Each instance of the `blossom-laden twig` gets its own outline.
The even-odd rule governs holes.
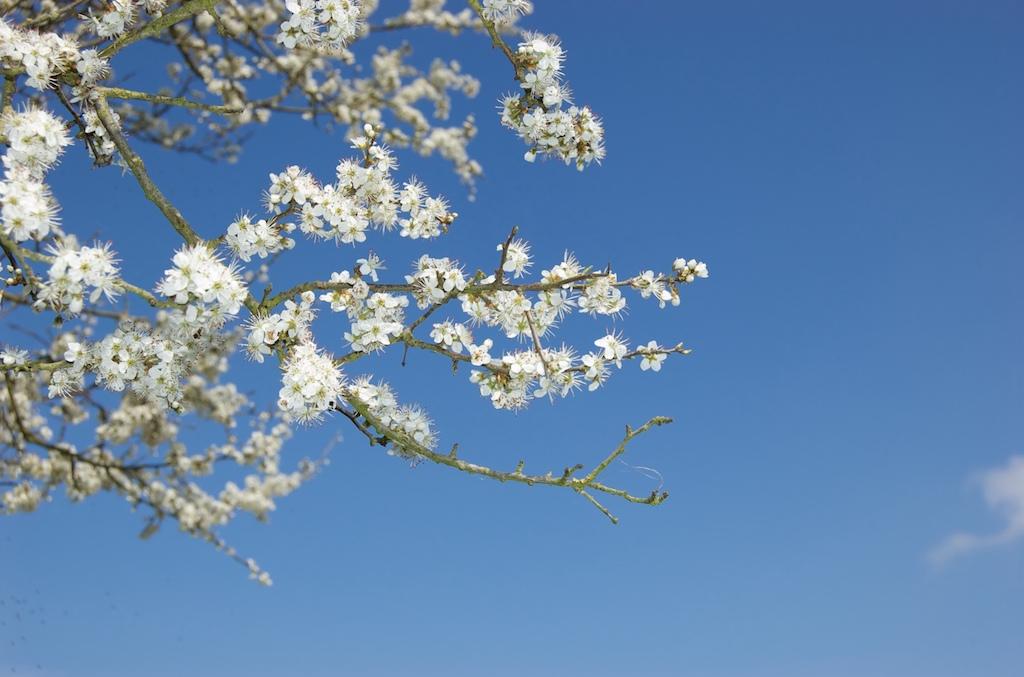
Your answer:
[[[100,52],[101,58],[109,58],[116,54],[129,45],[144,39],[158,36],[175,24],[197,14],[204,13],[212,13],[216,4],[216,0],[189,0],[174,10],[155,17],[135,30],[121,35],[110,45]],[[118,11],[115,5],[114,12]]]
[[[626,364],[657,373],[669,356],[690,354],[684,344],[632,343],[622,332],[599,328],[581,347],[555,341],[558,330],[573,314],[611,323],[624,313],[630,293],[664,307],[680,305],[684,288],[709,273],[699,260],[679,258],[631,275],[581,263],[569,251],[537,273],[534,253],[515,227],[495,244],[498,259],[469,270],[453,258],[422,255],[403,274],[389,273],[382,258],[363,244],[388,232],[414,241],[441,238],[461,223],[450,202],[416,178],[400,176],[396,148],[445,158],[469,185],[482,170],[466,149],[476,130],[472,116],[449,128],[437,125],[450,117],[454,92],[474,97],[480,84],[456,62],[435,60],[426,72],[408,64],[409,48],[382,46],[362,71],[351,47],[370,34],[424,26],[455,34],[467,30],[485,32],[511,63],[521,92],[502,100],[502,121],[528,142],[527,160],[543,154],[583,168],[603,158],[603,127],[589,109],[573,106],[561,72],[565,53],[555,36],[519,33],[515,21],[533,8],[527,0],[473,0],[459,12],[415,1],[397,17],[373,22],[371,3],[301,0],[285,3],[190,0],[169,7],[164,0],[82,0],[37,12],[34,3],[12,0],[0,22],[0,136],[4,173],[0,185],[0,251],[5,271],[0,287],[2,317],[30,311],[50,316],[53,330],[34,347],[0,345],[0,509],[8,513],[34,510],[60,488],[75,502],[108,491],[147,513],[141,536],[148,539],[166,519],[224,551],[266,585],[270,575],[226,544],[218,531],[242,512],[265,520],[280,499],[311,478],[324,461],[304,459],[285,471],[282,450],[296,423],[314,424],[334,414],[389,453],[504,482],[564,487],[580,495],[615,523],[607,498],[658,506],[667,492],[633,493],[602,481],[602,475],[636,437],[671,420],[656,416],[634,430],[588,471],[578,463],[559,473],[526,474],[524,459],[511,470],[498,470],[460,458],[457,443],[446,454],[426,409],[401,402],[390,385],[357,370],[394,346],[401,346],[403,367],[412,353],[432,353],[468,369],[471,386],[497,410],[514,410],[602,387]],[[245,129],[282,113],[344,126],[353,151],[325,181],[294,164],[270,175],[262,206],[213,231],[192,225],[153,179],[133,144],[141,140],[215,159],[234,158]],[[78,241],[74,216],[63,219],[46,177],[69,145],[81,141],[96,166],[121,165],[182,241],[154,287],[125,281],[112,243]],[[274,293],[269,267],[305,240],[361,248],[350,263]],[[110,61],[125,62],[141,40],[159,42],[172,54],[171,82],[132,90],[116,84]],[[229,360],[239,343],[250,360],[276,364],[281,375],[273,412],[263,412],[228,379]],[[185,416],[224,426],[225,441],[191,453],[180,433]],[[318,311],[344,315],[344,341],[319,342],[313,327]],[[210,478],[221,464],[236,464],[246,476],[241,485]],[[145,313],[106,305],[131,295],[146,301]],[[278,80],[258,98],[247,90],[258,75]],[[248,437],[234,432],[248,420]]]

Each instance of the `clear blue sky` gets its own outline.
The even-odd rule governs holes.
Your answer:
[[[170,529],[140,543],[140,519],[113,497],[71,507],[61,499],[32,515],[0,519],[0,669],[48,675],[388,675],[1013,676],[1024,670],[1024,543],[978,552],[935,569],[926,562],[927,551],[953,530],[995,531],[1000,525],[968,484],[968,476],[1024,451],[1021,254],[1024,249],[1024,8],[1016,1],[627,3],[541,0],[528,26],[559,33],[569,54],[566,71],[577,97],[603,115],[608,135],[607,162],[582,174],[554,163],[524,164],[521,143],[497,124],[494,100],[512,86],[508,65],[482,38],[417,35],[423,60],[434,51],[457,57],[484,82],[477,101],[457,103],[456,115],[475,109],[481,130],[473,146],[487,169],[476,203],[469,203],[443,163],[400,155],[403,165],[449,195],[462,216],[454,234],[430,247],[476,265],[492,262],[494,244],[516,223],[544,265],[570,246],[586,262],[611,262],[627,273],[681,255],[706,259],[713,273],[668,314],[637,302],[622,327],[633,341],[685,339],[696,351],[653,375],[627,368],[599,392],[515,415],[491,410],[465,378],[424,353],[402,372],[398,353],[386,356],[378,373],[393,379],[402,399],[427,405],[447,442],[486,462],[511,467],[522,456],[538,471],[601,458],[623,429],[660,413],[678,422],[639,440],[626,460],[660,470],[673,497],[659,508],[614,506],[623,522],[616,527],[570,492],[495,484],[426,465],[413,469],[366,446],[338,420],[296,438],[289,454],[317,454],[333,430],[347,434],[322,476],[283,503],[266,526],[242,519],[225,534],[274,573],[275,587],[262,590],[219,553]],[[213,166],[139,145],[156,178],[205,236],[217,234],[242,209],[257,210],[267,173],[296,162],[326,176],[347,150],[341,139],[287,122],[255,136],[238,166]],[[129,279],[154,281],[178,242],[129,177],[90,168],[80,153],[68,156],[52,180],[68,226],[84,234],[100,229],[115,242]],[[324,245],[280,264],[280,280],[349,266],[356,253]],[[381,245],[393,273],[403,273],[416,247]],[[619,465],[608,478],[642,491],[648,480]],[[611,325],[580,322],[577,337],[593,339]],[[276,374],[269,364],[257,377],[269,402]]]

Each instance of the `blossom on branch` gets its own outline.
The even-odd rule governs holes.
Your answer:
[[[561,459],[545,459],[542,473],[488,467],[438,449],[445,438],[423,405],[400,402],[393,385],[371,374],[378,357],[437,359],[450,364],[464,388],[497,410],[515,411],[600,389],[633,360],[644,371],[668,371],[667,358],[691,352],[681,344],[635,343],[620,323],[634,298],[677,307],[689,285],[709,275],[707,265],[695,259],[669,259],[633,274],[533,247],[514,228],[483,261],[458,260],[439,251],[458,220],[458,203],[427,188],[438,183],[399,174],[399,157],[410,152],[443,158],[470,189],[483,170],[468,150],[477,128],[473,114],[450,124],[455,94],[474,97],[481,85],[458,61],[436,58],[416,67],[406,44],[382,44],[367,55],[362,40],[406,29],[485,33],[513,67],[520,91],[501,100],[501,122],[527,142],[526,159],[547,155],[582,169],[605,158],[603,125],[588,107],[575,105],[563,72],[565,53],[556,36],[519,30],[517,20],[533,10],[527,0],[470,0],[466,8],[449,11],[442,0],[414,0],[398,15],[375,20],[378,2],[347,0],[232,1],[88,0],[71,4],[14,2],[0,21],[2,179],[0,183],[0,251],[5,267],[0,296],[5,315],[36,311],[53,326],[36,346],[4,346],[0,356],[0,512],[17,513],[39,509],[61,491],[71,502],[114,493],[146,517],[140,536],[148,538],[167,521],[230,556],[261,584],[270,585],[270,574],[222,540],[221,531],[240,513],[265,521],[283,498],[314,476],[325,460],[293,459],[285,444],[297,424],[349,425],[370,443],[413,463],[428,462],[494,480],[571,489],[616,522],[598,496],[657,506],[667,493],[636,495],[601,482],[601,474],[635,437],[670,420],[659,416],[628,432],[617,447],[587,473]],[[291,163],[269,175],[261,210],[243,211],[220,229],[187,220],[148,172],[141,144],[216,160],[235,160],[250,131],[285,116],[341,129],[352,151],[325,177]],[[119,167],[181,241],[164,253],[172,264],[135,281],[107,242],[82,245],[90,227],[71,213],[62,228],[47,174],[76,143],[75,161]],[[306,270],[300,281],[284,286],[272,265],[300,248],[342,244],[329,271]],[[139,84],[124,77],[139,42],[159,43],[151,53],[166,59],[166,80]],[[422,245],[390,274],[379,252],[390,236]],[[240,352],[275,385],[253,390],[236,379]],[[580,346],[566,339],[565,324],[593,321]],[[187,432],[199,421],[224,437],[204,434],[202,446]]]

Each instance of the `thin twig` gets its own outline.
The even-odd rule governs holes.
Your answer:
[[[156,94],[115,87],[97,87],[97,91],[103,96],[107,98],[138,100],[159,104],[228,115],[241,113],[244,109],[223,105],[206,104],[181,97]]]
[[[555,476],[550,473],[543,475],[528,475],[523,473],[521,464],[512,472],[498,470],[466,461],[451,453],[447,454],[438,453],[424,446],[403,431],[390,428],[371,412],[369,407],[354,395],[346,395],[344,398],[352,408],[365,422],[380,434],[375,443],[380,443],[380,437],[405,452],[460,471],[505,482],[511,481],[531,485],[565,486],[572,489],[586,498],[616,523],[614,517],[585,490],[589,489],[621,498],[630,502],[649,505],[658,505],[668,498],[668,492],[653,492],[646,497],[637,496],[599,482],[595,479],[613,459],[621,455],[629,441],[653,427],[668,424],[672,420],[661,416],[653,418],[634,431],[600,464],[584,478],[574,478],[572,474],[583,466],[569,468],[560,476]]]

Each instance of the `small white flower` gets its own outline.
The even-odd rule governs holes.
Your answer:
[[[652,340],[638,350],[642,353],[640,368],[645,371],[649,370],[657,372],[661,369],[662,363],[667,358],[667,354],[660,348],[656,341]]]
[[[603,349],[603,359],[615,362],[616,366],[621,368],[621,363],[623,358],[628,352],[628,345],[620,336],[613,334],[609,334],[593,342],[594,345]]]
[[[673,269],[675,270],[680,281],[687,283],[691,283],[697,278],[707,278],[709,275],[708,269],[705,263],[692,259],[677,258],[673,263]]]
[[[81,357],[85,352],[85,350],[81,343],[75,342],[68,342],[68,348],[64,354],[64,359],[70,363],[74,363],[81,358]]]
[[[504,272],[511,273],[514,278],[520,278],[527,270],[531,264],[530,249],[527,243],[519,239],[515,239],[510,242],[508,246],[505,259],[502,268]],[[497,245],[497,251],[502,251],[505,247],[504,243]]]
[[[471,362],[474,366],[484,366],[490,364],[492,360],[491,356],[489,352],[493,345],[492,339],[488,338],[478,345],[469,345],[469,351]]]

